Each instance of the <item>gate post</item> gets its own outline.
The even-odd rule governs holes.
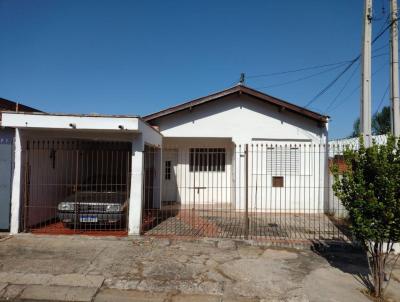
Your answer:
[[[249,235],[249,223],[248,204],[249,200],[248,199],[248,175],[249,171],[248,166],[248,144],[245,144],[245,235],[245,239],[248,239]]]
[[[141,231],[142,220],[143,202],[143,188],[144,166],[144,142],[142,134],[139,134],[132,142],[132,149],[131,172],[131,178],[130,193],[129,204],[128,235],[140,235]]]
[[[15,130],[14,161],[14,165],[12,183],[11,204],[11,211],[10,234],[16,234],[19,232],[20,212],[20,202],[21,198],[20,194],[21,182],[21,169],[22,153],[22,149],[20,131],[17,127]]]

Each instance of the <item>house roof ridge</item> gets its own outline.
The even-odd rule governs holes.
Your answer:
[[[329,116],[325,115],[319,113],[297,105],[289,102],[267,94],[245,85],[244,83],[239,83],[222,91],[215,92],[205,96],[193,99],[185,102],[159,111],[142,117],[144,120],[149,121],[187,109],[224,97],[238,92],[247,94],[260,99],[264,101],[272,104],[289,110],[307,117],[324,123],[328,122]]]

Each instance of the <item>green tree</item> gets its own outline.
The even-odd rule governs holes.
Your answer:
[[[353,131],[351,135],[351,137],[358,137],[360,134],[360,118],[358,118],[354,121],[353,126]]]
[[[372,118],[372,131],[374,135],[388,134],[391,130],[391,114],[390,107],[388,106],[384,106],[381,111],[374,114]]]
[[[391,129],[391,118],[390,107],[388,106],[384,106],[380,112],[376,112],[372,117],[372,134],[377,135],[386,134],[390,133]],[[360,118],[358,118],[354,121],[353,126],[353,133],[352,131],[351,137],[358,137],[360,134]]]
[[[366,149],[361,138],[359,150],[347,149],[344,153],[344,159],[348,168],[340,174],[337,166],[332,169],[335,179],[333,187],[335,193],[342,202],[347,211],[351,230],[354,237],[367,251],[373,286],[371,291],[374,296],[381,299],[391,276],[391,270],[399,257],[392,253],[394,243],[400,241],[400,140],[398,144],[393,137],[389,137],[386,145],[378,145],[374,143],[372,147]]]

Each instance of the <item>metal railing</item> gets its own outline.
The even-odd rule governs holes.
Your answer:
[[[61,140],[52,140],[28,140],[23,150],[23,171],[24,183],[23,194],[24,198],[21,225],[22,230],[36,233],[59,234],[101,234],[122,235],[127,233],[127,218],[130,177],[131,145],[125,142],[107,142],[65,139]]]
[[[306,144],[250,144],[235,146],[230,145],[202,147],[181,144],[176,146],[168,146],[163,149],[161,155],[150,149],[145,152],[146,163],[152,162],[156,171],[145,179],[144,190],[147,195],[151,194],[158,202],[145,203],[142,215],[142,234],[154,236],[178,236],[294,240],[349,240],[346,221],[346,212],[341,203],[334,195],[332,189],[333,177],[330,171],[332,164],[340,159],[345,146]],[[159,179],[157,186],[153,179]]]

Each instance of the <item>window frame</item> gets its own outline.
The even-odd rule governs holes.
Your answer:
[[[172,166],[171,160],[166,160],[165,162],[164,179],[165,180],[171,180],[171,164]]]
[[[226,148],[214,147],[216,148],[208,147],[197,148],[189,148],[189,172],[226,172]]]

